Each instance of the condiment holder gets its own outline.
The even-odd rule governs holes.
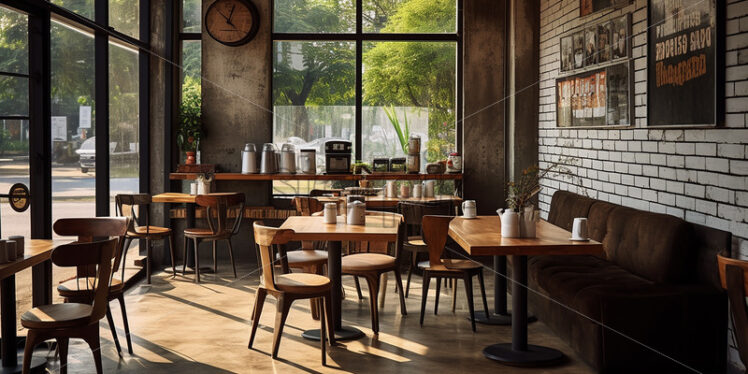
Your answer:
[[[337,204],[335,203],[325,203],[324,206],[324,222],[328,224],[335,224],[337,221]]]
[[[15,241],[16,243],[16,257],[19,258],[24,256],[25,244],[25,240],[24,236],[21,236],[18,235],[14,236],[10,236],[8,240]]]

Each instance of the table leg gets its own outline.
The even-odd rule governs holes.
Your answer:
[[[513,264],[512,305],[513,310],[512,319],[512,343],[495,344],[484,348],[483,353],[487,358],[509,365],[522,366],[540,366],[553,364],[564,358],[563,353],[555,349],[527,344],[527,329],[528,325],[527,308],[527,256],[513,256]]]
[[[14,274],[0,280],[0,333],[2,337],[1,345],[2,359],[2,368],[18,366],[16,342],[17,335],[16,316],[16,301],[15,278]]]
[[[510,325],[512,320],[511,314],[507,309],[508,302],[507,297],[508,282],[507,281],[507,261],[506,256],[493,256],[494,276],[494,313],[488,318],[481,314],[476,315],[476,322],[488,325]],[[531,315],[527,315],[528,322],[535,322],[536,318]]]
[[[51,260],[47,260],[32,267],[32,306],[35,307],[43,305],[47,305],[52,303],[52,265]]]
[[[332,287],[332,298],[331,296],[333,315],[333,323],[335,330],[335,336],[337,340],[351,340],[358,339],[364,336],[363,332],[356,328],[342,325],[342,290],[341,267],[341,249],[342,243],[339,241],[328,241],[328,276],[330,279]],[[312,340],[320,340],[320,329],[306,330],[302,335],[305,338]]]

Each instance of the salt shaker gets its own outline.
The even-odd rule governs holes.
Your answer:
[[[335,224],[337,221],[337,204],[335,203],[328,203],[324,204],[324,222],[328,224]]]

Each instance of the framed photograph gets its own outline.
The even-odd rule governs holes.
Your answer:
[[[581,17],[594,13],[598,11],[610,8],[618,8],[630,4],[631,0],[580,0],[579,4]]]
[[[574,54],[573,41],[572,36],[568,36],[560,38],[560,71],[569,71],[574,69]]]
[[[724,73],[723,60],[724,52],[720,53],[722,25],[718,24],[718,19],[724,19],[724,2],[715,0],[685,3],[663,0],[650,0],[648,8],[648,52],[647,65],[648,83],[647,101],[648,114],[647,121],[648,126],[716,126],[723,122],[724,81],[721,77]]]
[[[586,29],[585,28],[584,35],[585,66],[590,66],[595,64],[598,62],[597,43],[597,26],[593,26]]]
[[[617,126],[631,126],[631,83],[630,66],[629,62],[625,62],[604,68],[579,74],[573,76],[556,79],[556,118],[558,127],[594,127]]]
[[[574,80],[563,79],[561,80],[557,80],[557,113],[556,115],[558,127],[568,127],[572,126],[572,95],[574,91]]]
[[[572,35],[573,41],[574,65],[575,69],[581,68],[585,66],[584,61],[585,63],[584,52],[584,31],[580,31]]]
[[[611,60],[611,45],[610,41],[611,31],[610,23],[606,22],[597,26],[597,61],[600,63],[606,62]]]
[[[629,67],[627,63],[610,66],[607,69],[607,82],[606,125],[617,126],[626,126],[631,124],[631,115],[632,105],[631,107],[630,82]]]
[[[615,19],[610,22],[611,36],[611,59],[616,60],[614,59],[624,58],[629,56],[629,47],[630,43],[629,39],[630,33],[630,28],[629,15],[627,14]]]

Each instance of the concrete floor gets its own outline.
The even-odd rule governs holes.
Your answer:
[[[531,324],[529,330],[530,342],[557,348],[570,357],[563,365],[548,368],[528,369],[507,367],[484,358],[481,351],[484,346],[499,342],[510,342],[511,336],[510,327],[477,325],[477,333],[471,333],[463,291],[458,293],[457,313],[451,313],[451,290],[442,288],[439,316],[433,314],[433,284],[423,328],[419,326],[418,315],[420,308],[421,278],[414,275],[410,295],[407,300],[408,316],[401,317],[393,282],[389,283],[386,306],[380,313],[380,333],[375,337],[371,332],[367,298],[359,302],[356,298],[352,278],[344,277],[347,298],[343,304],[343,319],[345,324],[356,326],[366,332],[366,337],[356,341],[342,342],[331,350],[327,368],[321,366],[319,344],[304,339],[299,335],[303,330],[320,326],[311,318],[308,301],[296,301],[286,324],[277,361],[270,358],[275,310],[274,300],[269,297],[263,312],[253,349],[247,349],[250,324],[249,318],[259,275],[248,266],[239,269],[239,280],[234,280],[230,273],[230,264],[221,264],[218,275],[206,274],[201,285],[197,285],[189,278],[161,273],[154,276],[152,285],[141,283],[129,292],[126,298],[135,355],[124,354],[123,358],[118,359],[106,322],[101,323],[102,349],[104,371],[110,373],[292,373],[349,372],[358,373],[381,372],[399,373],[432,372],[570,373],[593,373],[592,369],[575,357],[572,350],[540,322]],[[92,373],[93,361],[89,348],[81,340],[71,340],[68,373]],[[48,372],[59,372],[59,363],[50,352],[40,349],[34,354],[48,357]],[[114,305],[115,320],[123,347],[125,343],[118,306]],[[476,309],[480,310],[479,291],[476,286]],[[487,276],[488,290],[492,290],[491,276]]]

